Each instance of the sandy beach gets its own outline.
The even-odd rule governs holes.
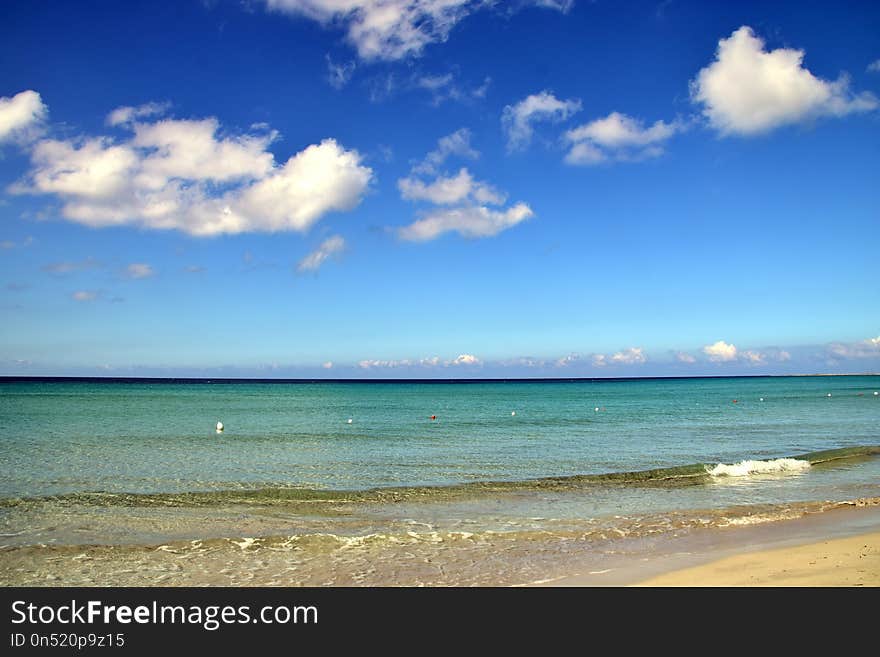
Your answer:
[[[880,531],[851,537],[810,543],[805,545],[766,550],[728,557],[703,565],[671,572],[639,582],[636,586],[658,586],[662,587],[693,586],[880,586]]]

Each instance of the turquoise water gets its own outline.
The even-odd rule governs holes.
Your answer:
[[[38,496],[91,491],[154,493],[277,487],[356,490],[388,486],[435,486],[481,481],[516,481],[542,477],[664,468],[691,464],[774,458],[819,450],[880,443],[880,377],[851,376],[550,382],[425,383],[220,383],[0,382],[0,497]],[[219,419],[226,427],[221,435],[213,429]]]
[[[147,585],[521,584],[579,572],[603,572],[681,549],[680,538],[859,506],[880,506],[880,380],[878,376],[438,383],[373,383],[33,381],[0,381],[0,584]]]

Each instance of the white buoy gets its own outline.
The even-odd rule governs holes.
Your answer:
[[[832,397],[832,393],[828,393],[827,396],[828,397]]]
[[[218,421],[216,425],[216,433],[220,433],[224,431],[224,426],[222,422]]]
[[[599,407],[595,407],[594,410],[594,412],[598,412],[600,410]]]
[[[347,424],[351,424],[353,423],[353,419],[351,418],[350,417],[347,421]]]
[[[879,393],[880,395],[880,392],[876,391],[874,391],[873,394],[874,396],[878,396]]]
[[[764,399],[762,396],[760,399],[761,403],[762,401],[763,403]]]
[[[514,412],[513,410],[511,413],[511,416],[515,416],[516,414],[515,410]]]

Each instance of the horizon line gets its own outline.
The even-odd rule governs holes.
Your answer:
[[[278,378],[243,377],[127,376],[5,375],[0,375],[0,383],[31,382],[152,382],[205,383],[451,383],[503,383],[554,382],[608,382],[652,380],[723,379],[820,377],[865,376],[880,376],[878,372],[863,372],[861,373],[821,373],[773,374],[685,375],[659,376],[583,377],[529,377],[407,378]]]

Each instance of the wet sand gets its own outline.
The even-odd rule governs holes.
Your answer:
[[[713,529],[659,542],[651,555],[621,560],[609,570],[577,573],[539,585],[568,586],[880,586],[880,507],[874,505],[862,506],[854,505],[798,518],[756,525]]]

